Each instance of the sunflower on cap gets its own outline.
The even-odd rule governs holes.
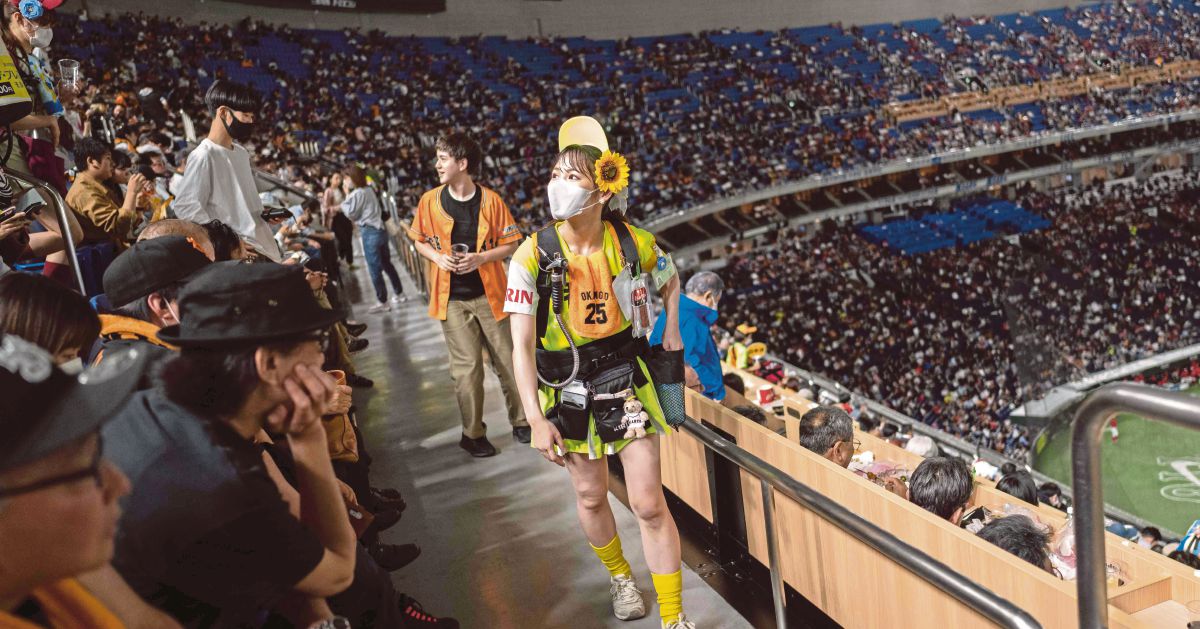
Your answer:
[[[609,205],[614,211],[623,212],[628,208],[628,191],[630,171],[627,159],[621,154],[610,149],[605,132],[597,120],[589,116],[577,116],[568,120],[560,127],[559,138],[559,150],[562,151],[573,146],[578,147],[591,155],[595,161],[593,176],[598,190],[614,195]]]

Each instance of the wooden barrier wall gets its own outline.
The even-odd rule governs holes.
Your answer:
[[[687,400],[689,416],[731,435],[738,445],[884,529],[1028,611],[1046,627],[1077,627],[1075,583],[1064,581],[1017,558],[799,446],[794,440],[780,435],[690,391]],[[772,491],[777,517],[782,576],[786,583],[844,627],[924,626],[969,627],[991,626],[984,618],[791,499]],[[1106,541],[1109,562],[1118,562],[1126,569],[1127,583],[1110,589],[1110,627],[1145,628],[1171,626],[1161,623],[1188,615],[1186,603],[1200,599],[1200,581],[1184,565],[1110,535]],[[698,441],[680,431],[663,440],[664,485],[712,523],[713,501],[722,497],[710,495],[708,459]],[[761,483],[743,471],[741,489],[750,553],[764,565],[768,564]],[[874,449],[879,458],[916,465],[920,457],[868,435],[860,435],[864,447]],[[981,482],[973,503],[998,508],[1015,499]],[[1065,515],[1047,506],[1025,505],[1058,531],[1065,524]],[[795,418],[785,418],[790,432]]]

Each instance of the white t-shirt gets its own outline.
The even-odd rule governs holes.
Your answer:
[[[281,259],[281,254],[275,242],[272,229],[261,217],[263,206],[259,198],[248,151],[235,143],[232,149],[227,149],[206,138],[189,154],[183,178],[175,188],[176,197],[171,207],[179,218],[201,223],[215,219],[226,223],[257,251],[278,263]]]

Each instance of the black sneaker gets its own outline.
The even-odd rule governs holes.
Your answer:
[[[347,350],[351,353],[356,353],[365,350],[369,344],[368,339],[356,338],[352,338],[347,343]]]
[[[367,546],[368,553],[380,567],[390,572],[398,570],[411,563],[420,556],[421,550],[419,546],[412,544],[393,545],[378,542]]]
[[[378,533],[388,529],[398,523],[402,515],[400,511],[393,509],[383,509],[373,514],[374,518],[364,535],[368,534],[371,532]]]
[[[414,599],[404,594],[398,594],[398,604],[400,608],[403,622],[403,629],[460,629],[459,621],[449,617],[439,618],[425,612],[420,604]]]
[[[370,488],[370,500],[374,508],[381,511],[388,510],[395,510],[401,513],[407,508],[407,504],[398,492],[393,489],[388,489],[382,490],[375,488]]]
[[[489,442],[486,436],[475,439],[469,438],[463,435],[460,441],[460,447],[467,451],[472,457],[481,458],[495,456],[498,452],[496,448]]]
[[[513,437],[516,441],[523,444],[527,444],[531,443],[531,428],[528,426],[521,426],[517,427],[514,427],[512,431]]]
[[[367,328],[367,323],[353,322],[346,321],[345,326],[348,333],[356,337],[361,336]]]
[[[346,380],[348,385],[355,388],[373,388],[374,383],[371,379],[355,374],[346,374]]]

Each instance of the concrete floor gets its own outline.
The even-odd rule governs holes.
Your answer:
[[[575,504],[567,473],[512,439],[497,379],[490,372],[486,377],[485,419],[490,440],[502,451],[494,458],[474,460],[458,447],[461,422],[447,366],[446,350],[439,323],[429,318],[407,275],[404,280],[411,301],[387,314],[367,315],[361,298],[372,292],[360,256],[358,272],[347,274],[347,292],[360,320],[369,324],[370,348],[354,357],[360,373],[375,380],[375,389],[355,391],[366,442],[374,459],[372,484],[399,488],[409,505],[400,523],[382,535],[390,543],[416,542],[424,549],[421,558],[392,576],[398,590],[418,598],[430,613],[456,616],[464,628],[525,629],[560,627],[659,627],[657,608],[634,517],[624,505],[610,496],[627,556],[647,599],[648,617],[634,622],[620,622],[611,615],[607,575],[585,540],[577,522]],[[751,626],[687,566],[683,567],[685,613],[702,628],[734,629]]]

